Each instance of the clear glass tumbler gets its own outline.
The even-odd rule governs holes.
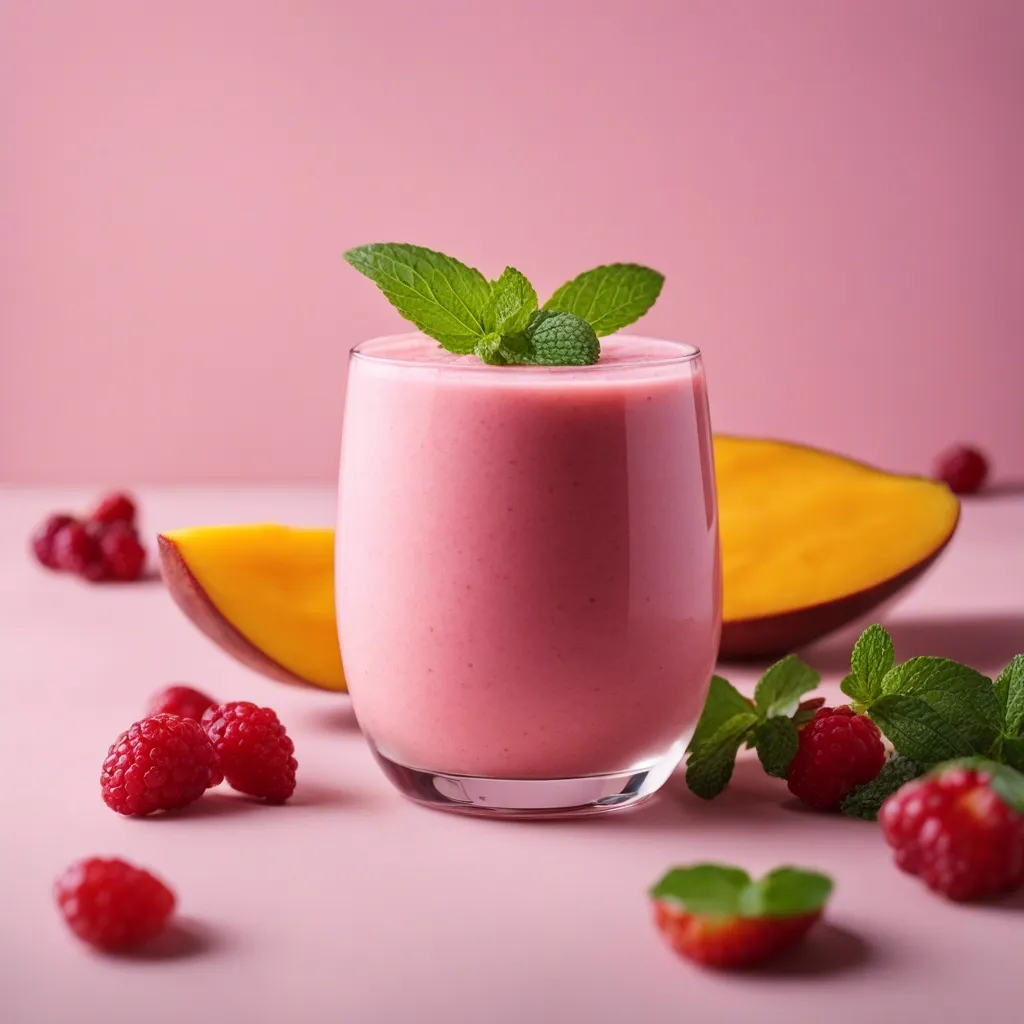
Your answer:
[[[674,342],[617,335],[603,340],[601,361],[589,367],[498,367],[451,355],[420,334],[364,342],[352,352],[343,429],[336,562],[339,637],[354,711],[374,754],[391,781],[409,798],[436,808],[503,817],[544,817],[592,813],[636,804],[655,792],[676,767],[700,712],[716,659],[721,627],[721,577],[711,431],[704,373],[698,349]]]

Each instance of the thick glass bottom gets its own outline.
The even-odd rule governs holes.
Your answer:
[[[383,755],[368,737],[371,749],[388,778],[404,796],[426,807],[463,814],[502,819],[540,819],[588,816],[635,807],[649,799],[662,787],[681,760],[685,745],[681,739],[656,761],[643,767],[604,775],[591,775],[575,778],[535,779],[503,779],[435,772],[406,766]]]

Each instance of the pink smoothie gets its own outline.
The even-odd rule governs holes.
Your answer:
[[[506,778],[546,779],[609,773],[652,764],[688,735],[700,711],[716,657],[720,628],[720,572],[711,442],[703,369],[695,350],[670,342],[620,336],[603,339],[600,363],[584,368],[488,367],[471,357],[454,357],[420,334],[367,342],[352,358],[343,433],[337,559],[337,603],[343,659],[356,714],[369,739],[387,758],[427,771]]]

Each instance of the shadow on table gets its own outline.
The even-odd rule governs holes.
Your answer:
[[[877,958],[870,944],[858,933],[824,920],[816,925],[801,943],[758,966],[748,970],[746,976],[759,981],[828,976],[854,971],[866,967]]]
[[[985,673],[999,673],[1016,654],[1024,652],[1024,613],[993,613],[977,615],[941,615],[936,617],[899,619],[886,624],[895,644],[897,660],[904,661],[915,656],[928,655],[949,658],[971,666]],[[841,641],[825,640],[807,649],[801,656],[818,671],[844,674],[849,671],[851,642],[845,638]]]
[[[188,959],[222,949],[227,943],[223,933],[219,933],[203,922],[189,917],[179,917],[171,921],[162,933],[141,947],[118,954],[118,958],[125,961],[146,962]]]

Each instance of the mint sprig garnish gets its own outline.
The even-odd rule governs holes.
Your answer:
[[[850,793],[842,809],[852,816],[871,819],[886,796],[933,765],[974,756],[1024,773],[1024,655],[1017,655],[994,682],[971,667],[944,658],[918,657],[897,665],[892,637],[881,625],[870,625],[858,639],[852,651],[850,672],[840,686],[853,703],[853,711],[870,716],[897,753],[874,781]],[[686,751],[686,780],[690,790],[703,799],[715,798],[729,783],[740,747],[755,748],[766,774],[784,778],[799,747],[799,731],[812,717],[823,698],[800,699],[818,684],[818,673],[792,654],[771,666],[757,683],[752,700],[745,697],[720,676],[713,678],[705,706]]]
[[[649,891],[650,899],[672,905],[697,916],[727,919],[736,917],[755,918],[794,916],[814,913],[822,909],[833,891],[833,881],[823,873],[790,866],[779,867],[756,881],[744,870],[728,865],[705,863],[670,869]]]
[[[660,273],[636,264],[611,264],[588,271],[559,288],[541,310],[531,282],[518,270],[508,266],[496,281],[488,281],[480,271],[440,252],[404,243],[377,243],[349,249],[343,257],[356,269],[375,282],[401,315],[456,355],[473,353],[487,364],[498,365],[583,366],[597,362],[600,357],[600,338],[638,320],[660,295],[664,279]]]
[[[870,821],[875,821],[882,804],[891,795],[907,783],[925,773],[925,767],[917,762],[898,754],[888,760],[876,778],[850,792],[840,806],[841,812],[848,816]]]

